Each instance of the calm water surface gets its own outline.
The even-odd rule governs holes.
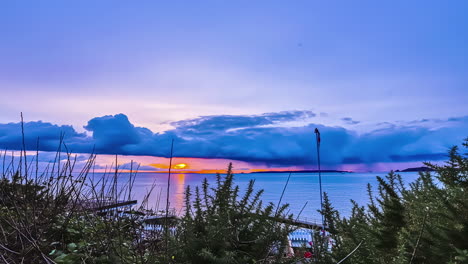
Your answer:
[[[368,200],[366,188],[367,183],[371,183],[374,187],[376,184],[375,176],[383,176],[387,173],[322,173],[322,180],[323,191],[328,193],[333,206],[344,216],[349,216],[351,209],[350,198],[356,201],[360,204],[365,204]],[[318,174],[314,173],[293,173],[291,177],[283,198],[283,203],[289,203],[291,213],[298,214],[307,201],[307,205],[301,215],[303,217],[319,219],[320,215],[316,212],[320,207],[320,199],[318,179]],[[255,190],[264,189],[264,193],[261,199],[265,202],[272,202],[276,205],[280,197],[289,173],[253,173],[251,174],[235,174],[235,183],[241,187],[241,191],[245,190],[250,179],[255,179]],[[157,208],[164,210],[167,184],[167,174],[155,173],[138,173],[135,182],[133,190],[133,198],[141,201],[154,182],[155,187],[150,197],[150,207]],[[206,177],[210,183],[215,184],[216,175],[212,174],[171,174],[170,197],[170,207],[175,209],[179,212],[183,211],[184,203],[184,192],[187,185],[193,187],[201,185],[202,180]],[[417,178],[417,173],[413,172],[401,173],[406,185]],[[128,174],[121,174],[119,178],[119,185],[123,185],[128,179]]]

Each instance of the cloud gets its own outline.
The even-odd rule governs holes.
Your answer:
[[[452,121],[457,122],[457,121],[464,122],[468,122],[468,116],[464,116],[460,117],[454,117],[448,118],[448,121]]]
[[[344,121],[347,125],[348,124],[352,125],[360,123],[360,121],[353,120],[351,117],[345,117],[340,120]]]
[[[172,123],[175,128],[162,133],[153,133],[150,129],[134,126],[124,114],[102,116],[91,119],[84,128],[92,134],[91,138],[84,133],[78,133],[70,126],[59,126],[43,122],[25,122],[26,145],[29,150],[35,150],[37,136],[41,139],[40,150],[53,151],[58,147],[60,133],[65,133],[65,142],[73,152],[88,153],[94,149],[95,153],[102,154],[140,155],[169,157],[171,140],[175,142],[174,157],[221,158],[266,164],[270,166],[307,166],[315,163],[316,149],[314,129],[318,128],[322,134],[321,151],[323,164],[331,166],[346,164],[438,160],[443,159],[448,148],[459,143],[467,136],[468,124],[468,117],[455,117],[445,121],[444,126],[430,128],[426,126],[390,124],[379,129],[361,134],[339,126],[329,126],[313,123],[303,126],[288,127],[283,124],[296,120],[316,116],[311,111],[290,111],[258,115],[238,115],[204,116],[196,119],[184,120]],[[21,127],[19,123],[0,124],[0,148],[21,149]]]
[[[121,164],[118,166],[119,170],[126,170],[141,171],[145,171],[146,170],[151,171],[160,170],[152,166],[146,165],[142,165],[138,163],[134,162],[133,163],[129,162],[127,163]]]
[[[95,147],[98,152],[107,152],[107,154],[118,154],[125,153],[127,147],[141,144],[146,138],[154,136],[153,134],[149,129],[140,127],[135,127],[124,114],[118,114],[114,116],[108,115],[91,119],[84,128],[90,132],[92,132],[92,136],[95,143]]]
[[[311,111],[281,111],[283,112],[269,113],[265,113],[261,115],[227,115],[207,116],[203,116],[198,118],[173,122],[171,124],[179,129],[192,130],[202,130],[206,131],[215,130],[224,130],[259,126],[266,125],[271,125],[276,123],[294,121],[301,119],[306,119],[317,115]]]
[[[63,134],[63,139],[69,148],[76,148],[82,150],[84,146],[88,146],[91,144],[91,140],[83,133],[77,133],[72,126],[64,125],[60,126],[45,122],[38,121],[36,122],[30,122],[24,123],[24,134],[25,144],[31,149],[36,150],[37,143],[39,145],[39,149],[45,151],[55,151],[59,145],[60,137]],[[0,124],[0,144],[3,149],[22,149],[22,132],[20,123],[9,123],[7,124]]]

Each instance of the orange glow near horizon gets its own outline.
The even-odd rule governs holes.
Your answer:
[[[188,168],[188,165],[184,163],[180,163],[173,166],[175,167],[172,168],[177,169],[184,169]]]
[[[237,174],[270,171],[294,171],[308,169],[316,169],[315,166],[296,166],[272,167],[265,163],[252,163],[244,161],[225,159],[195,158],[185,157],[174,157],[172,163],[172,172],[176,174],[184,173],[187,174],[191,173],[208,174],[225,173],[229,163],[233,163],[233,172]],[[170,160],[169,158],[149,156],[128,156],[122,155],[117,157],[117,162],[120,172],[131,172],[130,170],[133,166],[132,172],[154,173],[168,173]],[[376,171],[380,172],[421,166],[421,162],[402,162],[398,163],[375,163],[371,165],[365,164],[343,164],[327,168],[327,167],[321,169],[333,169],[345,171],[363,172]],[[108,172],[114,170],[116,159],[116,155],[108,155],[102,154],[96,156],[94,172]],[[77,161],[76,168],[85,167],[86,159]],[[27,151],[26,155],[36,155],[36,151]],[[77,153],[77,155],[89,156],[91,154],[81,153]],[[18,151],[14,152],[10,154],[15,156],[20,155]],[[47,162],[40,162],[40,165],[46,166]],[[40,155],[51,152],[40,151]]]
[[[233,172],[238,174],[241,173],[247,173],[259,171],[269,171],[295,169],[303,169],[295,167],[269,168],[268,166],[261,164],[252,164],[248,162],[235,160],[223,159],[193,158],[183,157],[174,157],[172,161],[172,173],[199,173],[206,174],[225,173],[229,163],[233,163]],[[138,171],[142,172],[157,173],[168,173],[170,160],[170,158],[145,156],[118,156],[118,165],[127,164],[131,161],[141,165]],[[115,156],[109,155],[98,155],[96,159],[96,164],[103,165],[112,164],[115,160]],[[124,171],[129,168],[120,168]]]

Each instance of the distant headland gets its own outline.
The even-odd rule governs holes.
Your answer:
[[[419,172],[430,171],[434,171],[433,169],[428,167],[422,166],[422,167],[407,168],[407,169],[401,170],[397,170],[394,172]]]

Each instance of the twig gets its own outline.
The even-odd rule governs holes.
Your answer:
[[[357,247],[352,250],[354,251],[352,251],[344,258],[338,262],[336,263],[338,264],[342,263],[344,261],[349,257],[360,247],[364,240],[362,240],[358,245]]]
[[[280,205],[286,189],[287,187],[292,173],[290,172],[288,176],[287,180],[285,184],[281,195],[276,208],[275,212],[274,217],[279,217],[277,216]],[[271,246],[267,253],[264,259],[264,263],[270,253],[271,253],[272,248]],[[276,223],[272,225],[272,229],[276,228],[277,223],[275,222]],[[274,231],[275,230],[270,230],[270,232]]]
[[[308,201],[306,201],[306,202],[303,206],[296,218],[296,222],[297,221],[305,208],[308,203]]]
[[[25,137],[24,128],[24,123],[23,114],[21,111],[21,121],[22,139],[22,144],[24,156],[25,172],[25,177],[27,182],[28,177],[28,173],[27,168],[28,168],[27,164],[26,151]]]
[[[421,236],[422,236],[426,221],[427,217],[429,213],[429,211],[428,209],[423,219],[423,221],[420,232],[418,236],[418,238],[415,247],[413,251],[412,256],[409,263],[410,264],[412,263],[416,253],[416,251],[418,247],[420,240]]]
[[[169,201],[170,180],[171,176],[172,161],[173,155],[173,151],[174,139],[172,139],[171,146],[170,156],[170,160],[168,174],[167,190],[166,201],[166,206],[165,225],[165,254],[167,259],[169,259],[168,252],[168,240],[169,232],[168,221]]]
[[[290,172],[289,174],[286,182],[281,195],[279,200],[277,206],[275,213],[275,217],[277,215],[279,208],[280,205],[286,189],[287,187],[292,173]]]

